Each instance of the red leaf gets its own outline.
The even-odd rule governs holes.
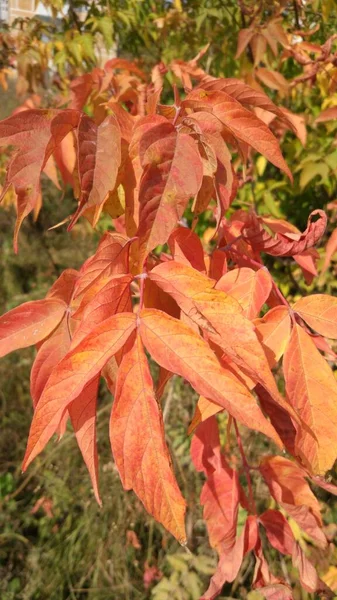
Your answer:
[[[247,108],[256,107],[270,112],[286,123],[290,129],[294,130],[294,127],[291,121],[292,113],[290,113],[283,108],[276,105],[271,100],[261,89],[256,89],[235,78],[219,78],[199,85],[205,90],[210,91],[224,91]]]
[[[175,261],[191,266],[201,272],[206,272],[206,268],[204,258],[204,251],[199,237],[194,232],[187,228],[183,227],[179,227],[173,231],[168,240],[168,244],[172,255]]]
[[[291,516],[296,520],[300,527],[304,530],[315,540],[316,544],[323,548],[326,546],[326,539],[321,529],[322,523],[320,512],[319,504],[305,479],[306,474],[298,465],[285,458],[276,456],[274,457],[266,457],[260,466],[260,470],[269,488],[271,494],[274,498],[287,512]]]
[[[0,122],[0,139],[2,145],[11,145],[16,148],[16,152],[8,163],[6,178],[0,199],[4,197],[11,184],[13,185],[17,196],[17,218],[14,236],[14,247],[17,252],[17,237],[22,221],[36,206],[40,196],[40,177],[49,157],[62,140],[78,124],[79,112],[70,110],[60,111],[52,109],[34,109],[18,113]]]
[[[10,352],[36,344],[47,337],[57,326],[60,322],[66,310],[66,304],[61,300],[50,298],[28,302],[21,305],[4,314],[0,318],[0,356],[4,356]]]
[[[23,467],[24,471],[30,463],[42,450],[56,430],[63,414],[73,400],[79,396],[87,384],[93,380],[100,372],[109,359],[124,345],[136,326],[136,316],[131,313],[116,314],[107,319],[82,341],[77,347],[64,357],[54,370],[47,383],[36,409],[31,426]]]
[[[324,233],[327,222],[327,217],[324,211],[320,210],[315,210],[309,216],[307,228],[303,233],[293,233],[289,232],[283,233],[277,233],[274,238],[262,227],[256,219],[254,221],[251,227],[247,227],[243,230],[242,235],[252,246],[255,251],[264,252],[273,256],[291,256],[301,254],[307,249],[312,247],[319,242]],[[315,221],[312,220],[316,215],[320,218]]]
[[[236,540],[235,544],[230,550],[225,552],[221,555],[215,572],[210,582],[209,588],[199,600],[215,600],[219,595],[225,583],[234,581],[238,574],[241,566],[244,555],[250,551],[255,547],[258,538],[257,521],[255,516],[249,516],[246,521],[244,529],[240,535]]]
[[[82,115],[78,127],[78,166],[81,191],[79,201],[79,207],[74,216],[68,228],[70,230],[84,210],[91,207],[100,208],[104,202],[109,192],[114,189],[121,160],[121,140],[120,131],[116,120],[114,116],[108,116],[98,127],[92,119],[85,115]],[[100,213],[98,210],[97,216],[94,220],[93,226],[94,226]]]
[[[325,121],[333,120],[337,118],[337,108],[336,106],[323,110],[320,114],[315,120],[316,123],[327,122]]]
[[[62,320],[49,338],[40,346],[31,371],[30,382],[30,391],[33,401],[34,409],[39,400],[53,369],[62,359],[68,351],[70,347],[71,340],[67,315],[65,315]]]
[[[248,427],[252,427],[264,433],[279,443],[279,439],[271,425],[264,417],[253,397],[239,381],[222,369],[215,356],[204,340],[183,323],[160,311],[147,309],[141,312],[140,331],[145,347],[159,365],[178,374],[188,380],[198,393],[204,395],[228,410],[230,414]]]
[[[140,263],[142,263],[151,250],[160,244],[164,244],[181,218],[190,198],[196,195],[201,185],[202,179],[202,162],[195,142],[189,135],[174,132],[153,142],[146,150],[143,161],[144,172],[141,183],[139,195],[140,200],[139,227],[137,234],[140,238]],[[188,155],[189,160],[185,161]]]
[[[124,488],[133,489],[144,505],[147,511],[161,523],[182,543],[187,543],[184,523],[185,503],[177,484],[172,470],[170,457],[165,441],[164,428],[160,409],[155,397],[151,375],[140,337],[136,336],[131,346],[124,354],[118,373],[115,397],[110,422],[110,437],[113,454]]]
[[[285,517],[277,510],[268,510],[259,517],[259,522],[265,527],[268,540],[272,546],[280,552],[284,554],[292,555],[295,541],[292,531]]]

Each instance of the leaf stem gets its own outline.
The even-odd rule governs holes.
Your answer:
[[[246,477],[249,493],[249,497],[251,508],[253,514],[257,514],[256,506],[253,491],[252,483],[250,475],[250,467],[247,460],[244,449],[242,441],[238,427],[236,419],[233,419],[236,436],[239,449],[241,456],[244,469]]]

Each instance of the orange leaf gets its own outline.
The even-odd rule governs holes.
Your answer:
[[[73,400],[79,396],[87,384],[93,380],[101,371],[104,366],[108,361],[126,342],[136,326],[136,316],[131,313],[122,313],[114,315],[103,322],[92,332],[73,350],[63,358],[53,371],[38,403],[31,426],[23,467],[24,471],[30,463],[43,449],[56,430],[63,414]]]
[[[223,407],[235,418],[247,426],[258,430],[270,437],[279,444],[279,438],[274,429],[263,415],[254,398],[249,392],[245,386],[229,373],[223,369],[205,341],[187,326],[183,323],[155,309],[144,309],[140,315],[140,331],[145,347],[159,365],[178,374],[188,380],[197,393],[204,395]]]
[[[277,306],[269,311],[262,318],[254,320],[257,336],[260,341],[263,348],[268,359],[269,364],[271,368],[275,366],[284,353],[291,335],[291,320],[287,306]]]
[[[54,368],[62,359],[69,350],[71,341],[67,316],[66,314],[62,320],[49,338],[45,340],[39,349],[32,367],[30,379],[30,391],[33,401],[33,405],[35,409],[52,371]]]
[[[227,273],[220,279],[216,285],[216,289],[222,290],[238,300],[243,309],[244,314],[248,319],[252,319],[258,316],[263,305],[267,299],[272,289],[272,280],[267,270],[261,268],[257,272],[247,267],[240,267],[242,268],[232,270]]]
[[[290,402],[295,409],[300,414],[303,421],[313,433],[312,435],[302,427],[298,430],[296,441],[297,451],[310,471],[316,474],[323,474],[332,467],[337,455],[337,441],[334,429],[337,425],[337,382],[325,359],[320,354],[311,338],[301,327],[296,324],[293,329],[290,341],[284,356],[283,363],[287,394]]]
[[[224,91],[206,91],[202,89],[198,89],[191,92],[183,102],[184,106],[196,109],[211,108],[213,113],[232,135],[240,141],[244,142],[262,154],[273,164],[285,172],[292,181],[292,174],[283,157],[279,147],[279,143],[270,130],[255,114],[245,108],[236,100]]]
[[[237,472],[230,468],[220,450],[220,444],[218,426],[215,418],[211,418],[198,427],[197,431],[193,438],[191,446],[191,456],[197,470],[204,470],[207,478],[200,495],[200,501],[203,508],[203,517],[206,523],[211,547],[216,549],[219,554],[229,550],[235,543],[237,522],[240,494],[240,486]]]
[[[137,335],[123,357],[118,373],[115,396],[110,423],[110,437],[113,454],[124,488],[133,489],[144,505],[147,511],[182,543],[186,543],[184,520],[186,506],[175,479],[168,450],[165,441],[165,434],[161,412],[154,393],[152,380],[147,360],[140,337]]]
[[[66,309],[66,304],[61,300],[50,298],[28,302],[21,305],[11,310],[0,317],[0,356],[4,356],[10,352],[36,344],[48,336],[57,326],[61,320]]]
[[[111,316],[117,313],[130,312],[132,311],[130,288],[130,284],[132,280],[132,275],[128,274],[123,275],[112,275],[111,278],[84,308],[80,324],[75,333],[72,344],[72,349],[100,323]]]
[[[250,377],[267,388],[276,403],[282,406],[296,418],[297,418],[290,406],[280,395],[269,367],[267,359],[254,331],[254,326],[243,314],[239,303],[233,298],[220,290],[214,289],[215,281],[188,266],[179,264],[173,261],[160,264],[149,273],[150,279],[173,297],[186,315],[207,332],[209,339],[220,347],[231,360]],[[200,393],[211,399],[206,393]]]
[[[96,441],[96,408],[99,380],[99,376],[91,381],[83,390],[75,400],[69,405],[69,413],[71,421],[81,453],[88,469],[91,479],[95,496],[99,505],[101,505],[101,501],[98,488],[98,459]]]
[[[210,417],[222,411],[223,409],[219,405],[204,397],[205,396],[200,396],[197,403],[193,417],[188,429],[188,435],[194,432],[198,425],[205,421]]]
[[[80,299],[86,304],[88,300],[96,294],[106,282],[106,278],[116,274],[124,274],[128,272],[129,243],[125,237],[117,233],[112,233],[106,232],[101,239],[96,253],[88,259],[83,265],[80,271],[80,276],[75,289],[74,297],[76,298],[84,294],[88,297]]]
[[[293,310],[298,313],[311,328],[323,336],[330,338],[337,339],[337,298],[334,297],[327,294],[314,294],[309,296],[300,298],[293,306]]]

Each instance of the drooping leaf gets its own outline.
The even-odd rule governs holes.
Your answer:
[[[30,463],[42,450],[56,430],[63,414],[73,400],[77,398],[88,383],[92,381],[101,371],[110,358],[125,344],[136,325],[136,316],[131,313],[120,313],[113,316],[103,322],[73,350],[65,356],[53,371],[38,403],[31,426],[26,453],[23,464],[25,470]]]
[[[308,221],[307,228],[302,234],[288,232],[284,233],[279,232],[273,237],[255,220],[251,227],[246,227],[243,231],[243,236],[252,246],[255,251],[264,252],[273,256],[292,256],[301,253],[317,244],[323,235],[327,224],[327,218],[325,212],[317,209],[310,214]],[[313,221],[316,216],[320,219]]]
[[[30,392],[32,397],[34,409],[39,400],[49,378],[54,368],[62,359],[68,351],[70,347],[71,340],[68,319],[68,315],[64,315],[62,320],[53,332],[44,342],[39,348],[38,352],[32,367],[30,379]]]
[[[186,543],[186,535],[184,523],[185,503],[175,479],[168,450],[166,446],[164,428],[160,408],[154,393],[152,380],[148,364],[140,337],[136,335],[131,346],[124,354],[118,373],[115,396],[110,423],[110,437],[113,454],[124,488],[133,489],[151,515],[165,527],[182,543]]]
[[[311,490],[305,478],[306,473],[297,465],[288,459],[278,456],[263,458],[263,460],[260,466],[260,470],[269,488],[271,494],[279,504],[315,542],[320,547],[325,548],[327,543],[325,536],[321,528],[322,524],[319,505],[318,501]]]
[[[57,326],[61,320],[67,307],[63,301],[56,298],[46,298],[46,299],[28,302],[21,305],[11,310],[0,317],[0,356],[4,356],[10,352],[36,344],[48,336]]]
[[[292,554],[295,542],[294,536],[288,523],[284,516],[278,511],[269,509],[262,514],[259,518],[259,520],[266,530],[268,540],[273,547],[283,554],[293,555]]]
[[[220,443],[217,430],[216,418],[212,417],[199,426],[198,431],[194,436],[195,442],[191,447],[191,457],[197,468],[205,470],[207,478],[200,495],[200,502],[203,507],[203,517],[206,523],[211,547],[216,549],[219,555],[231,548],[235,543],[237,522],[240,494],[240,486],[237,472],[230,468],[220,450]]]
[[[160,244],[164,244],[167,240],[183,214],[189,199],[196,195],[201,185],[202,177],[202,164],[196,143],[191,137],[174,131],[170,134],[153,142],[147,149],[142,162],[144,170],[139,193],[140,206],[138,235],[140,239],[140,262],[142,263],[151,250]],[[184,159],[188,156],[189,160]]]
[[[145,346],[150,354],[159,365],[178,374],[188,380],[197,392],[209,398],[224,408],[242,423],[255,428],[264,433],[279,443],[279,439],[270,423],[264,418],[254,398],[243,384],[222,369],[215,356],[204,340],[183,323],[155,309],[144,309],[140,316],[140,332]]]
[[[99,210],[107,197],[108,193],[114,189],[121,160],[121,140],[120,131],[116,120],[114,116],[108,116],[98,127],[92,119],[82,114],[78,127],[78,165],[80,185],[80,190],[79,207],[69,227],[70,230],[84,210],[91,207],[97,209],[99,217]],[[98,218],[94,218],[94,225],[97,219]]]
[[[337,337],[337,298],[334,297],[327,294],[314,294],[309,296],[300,298],[293,306],[293,310],[297,312],[311,328],[323,336],[336,339]]]
[[[249,516],[246,521],[244,528],[240,535],[236,540],[235,545],[228,551],[223,553],[220,557],[215,573],[211,579],[210,584],[207,590],[199,600],[215,600],[220,594],[225,583],[234,581],[238,574],[241,566],[244,555],[253,549],[257,543],[258,535],[257,521],[256,516]]]
[[[99,376],[91,381],[82,391],[69,406],[69,414],[79,447],[86,465],[88,469],[92,483],[95,496],[99,505],[101,505],[101,501],[98,488],[98,459],[96,441],[96,408],[99,380]]]
[[[0,122],[0,145],[13,145],[16,150],[9,163],[7,169],[6,179],[0,199],[4,197],[9,187],[13,184],[17,199],[17,218],[14,235],[14,247],[17,252],[17,237],[23,219],[35,208],[40,196],[40,177],[49,157],[67,134],[77,126],[79,118],[78,111],[69,110],[61,111],[54,109],[33,109],[18,113]]]
[[[296,448],[302,459],[311,472],[315,474],[323,474],[331,468],[337,456],[337,443],[334,429],[337,425],[337,382],[330,368],[324,358],[320,354],[311,338],[301,327],[296,324],[293,329],[289,344],[284,355],[283,364],[287,395],[291,404],[301,416],[302,420],[310,429],[313,433],[315,438],[304,428],[300,426],[296,439]]]
[[[172,255],[175,261],[191,266],[201,272],[205,272],[206,270],[203,248],[199,237],[191,230],[185,227],[179,227],[173,231],[168,240],[168,244]]]
[[[208,399],[203,396],[200,396],[197,403],[193,417],[188,429],[187,433],[189,435],[195,431],[199,424],[204,422],[212,416],[224,410],[217,404]]]

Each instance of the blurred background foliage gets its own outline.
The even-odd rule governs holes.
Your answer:
[[[43,106],[50,104],[56,92],[66,92],[72,79],[103,63],[111,54],[137,61],[137,65],[148,73],[158,63],[168,64],[175,59],[189,61],[207,44],[211,45],[200,63],[212,76],[239,77],[265,90],[274,101],[303,117],[308,130],[305,145],[291,133],[281,134],[283,153],[295,176],[293,185],[261,157],[255,158],[232,208],[254,205],[261,214],[287,219],[303,231],[310,210],[323,207],[329,211],[330,221],[324,242],[318,250],[317,276],[308,286],[299,267],[293,260],[268,257],[267,264],[288,301],[310,291],[336,293],[337,253],[332,251],[330,268],[325,270],[326,244],[336,226],[337,121],[315,125],[315,118],[326,108],[337,106],[337,65],[323,62],[313,77],[299,81],[304,69],[276,42],[277,51],[257,37],[271,19],[280,19],[284,31],[319,48],[337,29],[337,4],[335,0],[238,2],[233,0],[104,0],[95,2],[50,0],[42,3],[51,10],[51,18],[16,19],[10,26],[0,23],[0,115],[3,119],[28,98],[38,97]],[[30,349],[8,356],[0,362],[1,393],[0,488],[0,600],[117,600],[198,600],[216,564],[216,557],[210,550],[198,500],[202,482],[190,464],[187,428],[192,416],[196,398],[188,386],[175,377],[167,386],[163,402],[164,418],[178,480],[189,507],[188,518],[189,550],[182,548],[147,515],[133,495],[123,491],[111,457],[107,431],[111,398],[102,384],[98,420],[102,510],[96,505],[84,464],[70,430],[58,444],[52,443],[23,476],[20,470],[32,412],[29,388],[29,373],[34,350]],[[64,268],[79,267],[96,248],[100,235],[111,222],[104,218],[93,232],[86,220],[80,221],[69,235],[64,227],[48,230],[74,210],[74,200],[70,188],[60,193],[47,178],[43,182],[43,209],[35,220],[31,215],[22,226],[19,255],[13,253],[12,242],[15,214],[9,197],[0,213],[0,304],[3,312],[27,300],[41,298]],[[337,501],[325,491],[317,491],[330,541],[329,555],[320,555],[320,574],[337,593]],[[255,566],[248,556],[236,581],[227,587],[224,597],[258,600],[259,595],[248,587]],[[311,596],[297,587],[296,574],[286,559],[280,560],[270,551],[269,561],[294,587],[295,600],[306,600]],[[252,461],[269,450],[266,442],[253,432],[245,431],[244,440]],[[211,211],[203,214],[199,228],[206,247],[214,229]],[[237,48],[240,31],[254,28],[256,38],[238,57]],[[265,506],[268,495],[261,482],[256,482],[260,505]],[[319,54],[309,48],[306,56],[313,61]],[[2,150],[0,166],[2,175],[7,156]],[[166,79],[172,84],[174,76],[169,72]],[[171,99],[164,87],[164,100]]]

